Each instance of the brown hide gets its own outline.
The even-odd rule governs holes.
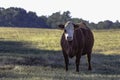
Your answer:
[[[65,39],[65,34],[64,32],[61,38],[61,44],[62,50],[65,60],[66,68],[66,72],[68,69],[68,65],[69,61],[68,57],[72,58],[72,57],[76,56],[76,71],[79,71],[79,67],[80,59],[81,56],[87,54],[89,66],[88,69],[91,70],[91,65],[90,60],[91,62],[91,56],[92,48],[94,43],[94,39],[93,35],[91,31],[86,25],[85,23],[81,23],[76,25],[80,27],[76,29],[75,28],[73,39],[73,41],[69,42]]]
[[[71,58],[77,54],[78,52],[79,54],[79,51],[83,48],[85,43],[84,44],[85,37],[84,39],[83,32],[82,33],[81,29],[77,29],[76,31],[75,29],[73,40],[72,42],[68,42],[65,38],[65,34],[63,33],[61,41],[62,51],[63,49],[70,58]]]

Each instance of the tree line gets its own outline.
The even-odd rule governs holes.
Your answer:
[[[0,7],[0,26],[3,27],[28,27],[43,28],[57,28],[58,23],[59,24],[63,24],[69,20],[75,23],[80,23],[78,22],[84,21],[88,26],[89,27],[92,29],[116,29],[120,28],[120,23],[117,19],[116,22],[113,22],[109,20],[101,21],[97,23],[91,22],[91,23],[88,21],[84,20],[80,18],[73,18],[70,16],[70,12],[68,11],[62,12],[64,13],[59,12],[56,12],[51,15],[47,16],[37,16],[35,12],[30,11],[28,12],[24,9],[15,7],[5,8],[7,9]]]
[[[27,11],[21,8],[17,8],[11,7],[6,9],[4,8],[0,8],[0,26],[9,27],[9,26],[12,27],[40,27],[44,28],[44,27],[48,28],[48,26],[44,20],[36,15],[36,13],[31,11],[27,12]]]

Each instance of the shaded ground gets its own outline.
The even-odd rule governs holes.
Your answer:
[[[33,66],[31,65],[46,66],[56,67],[60,68],[58,67],[63,67],[64,65],[64,61],[63,56],[61,51],[44,50],[37,49],[31,48],[29,43],[16,42],[12,41],[0,41],[0,56],[1,54],[0,58],[1,64],[5,64],[20,65],[28,65]],[[111,74],[114,73],[118,74],[119,73],[120,75],[120,70],[116,70],[120,67],[120,55],[109,55],[97,54],[93,54],[92,57],[92,63],[96,70],[101,71],[99,72],[104,73],[106,74],[108,70],[109,72],[107,73]],[[87,66],[87,64],[86,57],[82,57],[81,61],[81,65],[80,66],[84,68],[88,67]],[[75,58],[74,58],[69,61],[71,61],[70,66],[73,67],[73,64],[75,67],[74,63],[75,64],[74,62]],[[94,68],[93,68],[93,69],[94,72]],[[110,72],[112,73],[109,73]]]
[[[24,75],[15,73],[15,71],[13,72],[10,70],[17,70],[26,71],[27,75],[28,74],[27,76],[31,76],[31,74],[29,75],[29,70],[34,71],[32,73],[33,77],[34,76],[33,74],[37,75],[38,74],[37,71],[41,71],[44,73],[39,74],[38,78],[39,77],[41,76],[44,77],[51,77],[50,74],[52,75],[53,74],[57,76],[54,76],[54,79],[61,78],[61,80],[62,80],[64,76],[65,78],[65,74],[62,74],[65,71],[64,66],[64,61],[63,56],[61,51],[46,50],[42,50],[34,48],[33,49],[30,45],[32,44],[25,42],[26,43],[21,42],[7,41],[0,41],[0,72],[1,70],[0,76],[1,78],[6,77],[10,78],[12,77],[16,78],[18,77],[22,77],[26,75]],[[87,69],[87,65],[86,56],[82,57],[80,67],[80,75],[86,74],[84,75],[85,77],[88,75],[94,74],[94,79],[95,75],[99,75],[103,77],[103,79],[101,80],[104,80],[104,76],[102,75],[113,75],[114,78],[112,79],[112,77],[110,77],[107,79],[115,80],[115,77],[117,76],[114,76],[115,75],[118,75],[119,78],[120,76],[120,68],[119,70],[120,64],[120,55],[106,55],[94,53],[93,55],[92,53],[92,65],[93,69],[92,71],[88,71]],[[71,59],[70,58],[69,72],[75,72],[75,58]],[[77,78],[78,80],[78,73],[75,73],[73,78],[75,79]],[[72,76],[69,76],[69,78],[72,78]],[[45,73],[45,71],[46,69],[47,73]],[[73,75],[72,73],[68,73],[68,74],[72,74]],[[62,79],[61,77],[60,75],[62,75]],[[118,78],[116,80],[120,80]],[[35,68],[36,70],[32,69]],[[65,79],[63,80],[68,80],[66,79]],[[95,79],[93,80],[98,80],[96,79]],[[22,66],[24,67],[19,67]],[[6,72],[7,70],[7,74]],[[61,72],[62,70],[63,72]],[[105,80],[107,80],[106,78]],[[57,72],[59,73],[56,73]],[[89,79],[89,76],[88,77]]]

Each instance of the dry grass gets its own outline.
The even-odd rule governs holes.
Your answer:
[[[120,64],[120,39],[120,30],[94,30],[95,41],[94,50],[93,48],[92,62],[93,70],[88,72],[87,67],[87,63],[85,55],[81,60],[80,71],[81,72],[77,73],[75,71],[75,64],[74,62],[75,58],[71,59],[70,60],[69,71],[65,73],[64,65],[64,61],[61,50],[60,45],[60,39],[62,32],[63,31],[57,30],[44,29],[28,28],[0,28],[0,80],[119,80],[120,78],[120,69],[119,71]]]

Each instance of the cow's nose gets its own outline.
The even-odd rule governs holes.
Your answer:
[[[72,37],[67,37],[68,42],[69,41],[72,41]]]

